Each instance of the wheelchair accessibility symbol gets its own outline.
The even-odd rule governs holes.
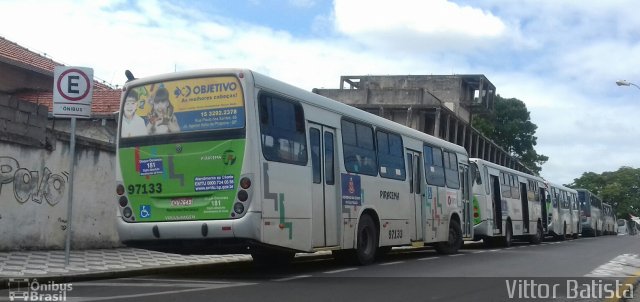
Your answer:
[[[149,218],[151,214],[151,210],[150,205],[141,205],[140,208],[140,218]]]

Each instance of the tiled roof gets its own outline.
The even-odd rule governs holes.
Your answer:
[[[95,90],[94,88],[92,100],[92,115],[109,115],[119,110],[119,106],[122,90],[115,89],[105,90]],[[32,93],[23,93],[15,95],[20,99],[48,106],[50,113],[52,110],[52,104],[53,92],[34,92]]]
[[[65,65],[54,61],[19,45],[0,36],[0,61],[14,66],[53,77],[54,66],[63,66]],[[92,113],[100,115],[110,114],[119,109],[119,103],[121,94],[121,90],[112,88],[105,84],[94,80],[94,88],[92,106]],[[16,95],[21,99],[43,104],[48,106],[50,111],[52,110],[52,92],[34,92]]]
[[[2,37],[0,37],[0,61],[37,72],[52,76],[54,67],[59,65],[63,65],[29,50],[17,44]]]

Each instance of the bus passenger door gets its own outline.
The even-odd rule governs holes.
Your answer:
[[[425,211],[422,201],[424,195],[423,192],[424,188],[423,184],[422,161],[421,153],[417,151],[407,149],[406,155],[407,167],[407,173],[409,184],[409,193],[413,201],[415,209],[414,215],[415,219],[415,236],[411,237],[418,241],[425,241],[423,232],[425,220],[424,221],[425,216],[423,212]]]
[[[529,209],[529,202],[527,192],[528,192],[526,183],[520,182],[520,190],[522,210],[522,211],[523,234],[526,234],[530,232],[529,230],[530,226]]]
[[[491,193],[493,210],[494,220],[494,224],[493,228],[494,230],[494,234],[498,233],[501,234],[503,229],[502,222],[502,209],[501,192],[501,188],[500,181],[498,176],[490,175],[491,183],[491,189],[492,189]]]
[[[336,185],[336,173],[337,169],[335,145],[336,146],[335,129],[318,124],[309,123],[310,126],[308,131],[309,135],[312,169],[312,223],[313,247],[336,246],[339,244],[338,238],[339,210]]]
[[[547,200],[546,196],[547,196],[546,192],[544,188],[539,188],[540,199],[541,205],[541,212],[543,228],[543,233],[546,234],[548,230],[548,226],[549,222],[547,208]]]
[[[472,236],[471,209],[470,201],[471,191],[470,193],[472,182],[470,178],[469,166],[465,164],[459,164],[459,170],[461,182],[462,198],[463,203],[462,216],[462,230],[464,238],[468,238]]]

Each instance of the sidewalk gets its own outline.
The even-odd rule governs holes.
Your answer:
[[[158,273],[178,268],[184,268],[232,262],[252,261],[252,256],[243,254],[219,255],[184,255],[165,253],[133,248],[118,248],[114,249],[100,249],[71,251],[69,266],[65,266],[65,252],[61,250],[47,251],[28,251],[0,252],[0,289],[6,289],[10,278],[38,278],[38,280],[55,280],[67,282],[75,280],[129,276],[147,274]],[[298,256],[313,256],[325,253],[316,253],[314,254],[299,254]]]

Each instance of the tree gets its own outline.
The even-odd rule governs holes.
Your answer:
[[[640,216],[640,170],[624,166],[613,172],[604,172],[600,175],[593,172],[584,172],[580,178],[575,178],[573,183],[566,186],[574,188],[581,188],[586,189],[599,196],[605,202],[612,205],[618,218],[623,218],[628,219],[630,214],[636,216]]]
[[[541,172],[541,165],[547,161],[548,157],[537,153],[534,147],[537,143],[537,138],[535,134],[537,127],[530,119],[530,113],[527,109],[526,105],[521,100],[514,98],[505,99],[498,94],[495,99],[495,103],[494,112],[487,114],[474,116],[472,124],[475,128],[503,148],[535,173]]]

